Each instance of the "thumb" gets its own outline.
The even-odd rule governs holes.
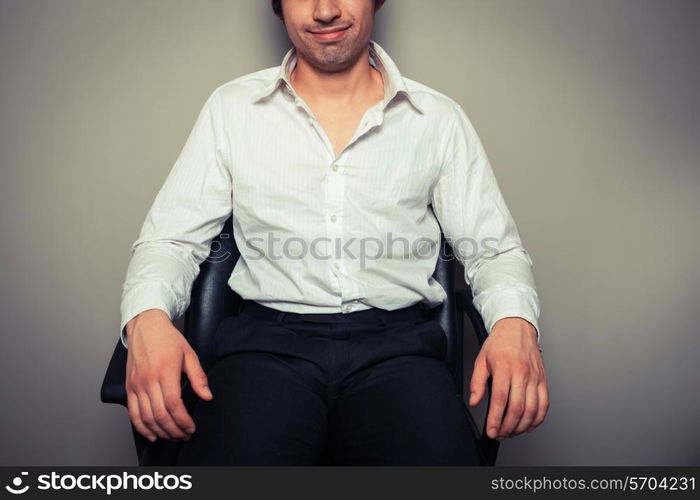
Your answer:
[[[207,378],[206,374],[202,368],[197,355],[192,351],[185,352],[184,361],[184,370],[191,383],[192,388],[197,395],[203,399],[209,400],[213,398],[213,395],[207,384]]]
[[[469,400],[469,406],[476,406],[481,400],[485,392],[489,374],[484,355],[478,355],[475,361],[474,368],[470,384],[470,390],[471,392]]]

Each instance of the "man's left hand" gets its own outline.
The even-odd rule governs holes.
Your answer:
[[[546,374],[537,340],[537,331],[531,323],[520,317],[506,317],[496,322],[486,339],[475,361],[474,371],[471,379],[469,405],[476,406],[482,398],[486,390],[488,377],[492,376],[491,397],[487,419],[487,435],[500,441],[507,437],[512,437],[526,431],[530,432],[542,423],[549,408],[549,399]]]

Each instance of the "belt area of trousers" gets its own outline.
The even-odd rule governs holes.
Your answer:
[[[393,310],[386,310],[378,308],[373,308],[347,313],[301,313],[281,311],[261,304],[252,300],[244,300],[242,312],[262,319],[276,321],[289,321],[300,322],[305,321],[323,323],[369,323],[384,322],[388,323],[404,321],[416,321],[427,317],[430,310],[426,305],[420,302],[407,307]]]

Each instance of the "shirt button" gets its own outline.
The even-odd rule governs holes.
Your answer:
[[[330,219],[333,223],[334,222],[337,220],[337,216],[334,214],[335,215],[331,215]]]
[[[338,269],[339,269],[340,266],[338,262],[335,262],[334,265],[335,268]]]
[[[346,308],[347,313],[348,312],[352,311],[353,307],[352,309],[352,305],[348,305]]]
[[[339,167],[337,166],[339,165],[333,164],[332,166],[332,170],[335,171],[337,171]]]

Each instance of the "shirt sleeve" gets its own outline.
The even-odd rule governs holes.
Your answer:
[[[446,238],[465,270],[465,279],[472,291],[474,306],[483,318],[486,329],[490,333],[495,323],[504,317],[520,317],[530,322],[536,329],[538,347],[540,343],[539,313],[540,307],[532,270],[533,263],[529,254],[523,246],[516,225],[500,191],[496,178],[482,144],[470,120],[460,105],[456,103],[454,119],[448,129],[447,145],[440,175],[432,190],[431,203]]]
[[[199,265],[209,256],[211,240],[221,231],[226,220],[232,213],[231,195],[232,191],[226,139],[223,129],[221,97],[217,88],[209,97],[203,106],[180,153],[150,207],[138,237],[131,247],[131,255],[122,289],[120,335],[122,344],[128,348],[125,326],[133,317],[145,310],[155,308],[165,311],[172,321],[183,314],[189,305],[192,285],[199,272]]]

